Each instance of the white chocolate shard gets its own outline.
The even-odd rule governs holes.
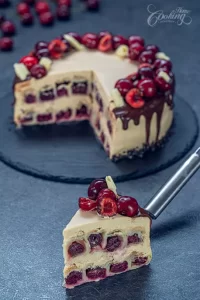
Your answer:
[[[26,79],[28,74],[30,73],[26,66],[22,63],[15,63],[14,66],[15,73],[19,78],[20,80],[24,80]]]
[[[64,37],[64,39],[68,41],[70,44],[70,45],[74,47],[75,49],[80,51],[85,49],[86,48],[73,37],[67,34],[65,34]]]
[[[166,82],[170,82],[171,78],[170,77],[166,72],[162,71],[161,70],[158,74],[158,78],[159,77],[163,78]]]
[[[115,53],[118,57],[123,58],[128,57],[129,51],[129,49],[127,45],[120,45],[115,52]]]
[[[106,176],[106,182],[109,190],[110,189],[111,190],[117,195],[117,189],[115,184],[111,176]]]
[[[160,52],[156,53],[156,58],[165,60],[170,61],[170,57],[169,57],[163,52]]]
[[[46,57],[42,57],[39,62],[40,65],[44,66],[47,71],[49,71],[51,67],[52,63],[52,60]]]
[[[115,107],[120,107],[124,106],[124,100],[119,92],[117,88],[113,89],[111,92],[112,100],[114,101],[115,105]]]

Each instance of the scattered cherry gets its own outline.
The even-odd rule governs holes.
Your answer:
[[[84,245],[75,241],[76,242],[74,242],[69,246],[68,250],[68,254],[72,257],[74,257],[84,252],[85,249]]]
[[[58,6],[67,5],[65,6],[71,7],[72,3],[72,1],[70,0],[58,0],[57,2]]]
[[[58,39],[54,39],[56,40],[51,41],[48,46],[49,54],[50,52],[50,57],[54,59],[58,59],[62,57],[66,49],[66,46],[64,42]]]
[[[61,20],[68,20],[70,17],[70,10],[69,6],[65,5],[60,5],[57,7],[56,14],[58,19]]]
[[[98,267],[94,269],[87,269],[86,271],[86,275],[89,279],[94,280],[102,278],[100,279],[102,279],[106,277],[106,268],[102,268]]]
[[[22,63],[29,69],[27,70],[31,70],[31,69],[34,65],[38,64],[38,59],[36,57],[32,56],[25,56],[20,59],[20,63]]]
[[[85,211],[90,211],[96,209],[97,205],[97,201],[92,200],[88,198],[80,197],[79,200],[79,208]]]
[[[142,37],[138,36],[130,36],[128,40],[129,45],[136,44],[134,43],[138,43],[143,46],[144,46],[144,39]]]
[[[39,79],[43,77],[47,74],[47,72],[44,66],[37,64],[33,66],[30,71],[32,77],[37,78],[35,79]]]
[[[0,50],[3,51],[11,51],[13,48],[13,42],[11,38],[7,37],[3,37],[1,38],[0,39]]]
[[[119,79],[115,85],[115,88],[117,88],[122,96],[125,97],[125,96],[129,90],[133,87],[132,81],[128,79],[120,79],[120,81]]]
[[[88,197],[93,200],[96,200],[100,191],[107,188],[107,184],[105,180],[106,179],[97,179],[93,181],[92,181],[88,189]]]
[[[147,45],[145,48],[145,50],[149,51],[147,50],[149,50],[155,53],[155,54],[160,51],[159,47],[155,45]]]
[[[12,36],[16,33],[16,29],[14,24],[10,21],[6,21],[2,23],[1,28],[2,32],[4,36]]]
[[[23,14],[31,12],[30,11],[30,9],[28,4],[24,2],[22,2],[18,4],[17,7],[17,12],[19,15],[23,15]]]
[[[34,20],[34,19],[32,14],[28,12],[29,13],[26,13],[22,15],[21,16],[20,20],[22,24],[23,25],[28,26],[33,24]]]
[[[50,10],[49,4],[45,1],[37,1],[35,5],[35,9],[38,15],[39,13],[39,15],[44,13],[46,12],[49,12]]]
[[[92,49],[97,49],[99,41],[99,37],[95,34],[91,33],[89,33],[85,34],[82,38],[82,42],[87,48]]]
[[[0,0],[0,8],[6,8],[10,6],[11,2],[8,0]]]
[[[156,59],[154,63],[154,68],[156,69],[160,68],[159,69],[161,68],[167,70],[171,71],[170,70],[172,69],[172,65],[171,61],[167,60],[169,61],[162,59]]]
[[[47,26],[52,25],[54,21],[54,17],[52,13],[50,11],[48,12],[41,13],[39,17],[40,21],[41,24]]]
[[[120,247],[122,242],[121,238],[118,237],[120,236],[115,235],[117,236],[108,237],[107,239],[106,250],[110,252],[112,252],[119,248]]]
[[[142,96],[150,98],[154,96],[155,96],[156,92],[156,88],[155,84],[153,80],[149,78],[144,78],[146,79],[141,79],[138,84],[138,88],[140,91],[142,95]]]
[[[117,35],[113,37],[113,47],[115,51],[119,46],[124,45],[128,45],[128,40],[121,35]]]
[[[82,273],[78,271],[72,271],[67,277],[65,280],[65,283],[68,285],[72,285],[76,284],[80,281],[82,280]]]
[[[147,51],[148,50],[144,51],[140,54],[139,58],[139,62],[142,63],[147,63],[152,64],[154,62],[155,58],[155,53],[152,51],[149,50]]]
[[[98,0],[85,0],[86,8],[90,11],[95,11],[99,10],[100,5],[100,1]]]
[[[132,107],[138,109],[138,108],[142,108],[143,107],[145,103],[141,96],[141,94],[139,90],[140,89],[134,88],[133,88],[127,93],[125,98],[127,103]]]
[[[144,46],[138,43],[134,43],[130,45],[129,48],[129,56],[130,60],[137,60],[144,49]]]
[[[112,191],[108,189],[105,189],[101,190],[98,196],[97,201],[98,202],[97,211],[100,215],[104,216],[108,216],[109,217],[114,216],[117,212],[116,196],[113,191]]]
[[[129,262],[125,261],[122,263],[112,264],[110,267],[110,271],[113,273],[118,273],[126,271],[128,268],[128,263]]]
[[[127,217],[132,217],[138,214],[138,211],[139,207],[137,202],[136,199],[133,198],[128,196],[122,196],[118,199],[117,204],[117,212],[122,215],[129,216]]]
[[[96,247],[97,246],[101,246],[101,244],[103,240],[102,234],[98,233],[94,234],[90,234],[90,237],[89,235],[88,240],[90,244],[91,249]]]

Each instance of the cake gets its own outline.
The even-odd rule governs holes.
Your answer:
[[[65,262],[64,273],[64,287],[69,288],[73,288],[84,283],[101,280],[105,278],[144,266],[150,263],[152,256],[150,244],[150,233],[151,221],[148,215],[144,213],[134,198],[127,196],[121,196],[117,195],[116,186],[109,175],[106,180],[102,179],[94,180],[90,185],[88,191],[88,198],[79,198],[79,209],[66,227],[63,232],[64,239],[63,244],[64,264]]]
[[[160,146],[168,133],[173,121],[173,99],[175,80],[172,70],[172,64],[169,57],[154,45],[145,45],[144,39],[138,36],[132,36],[128,38],[118,35],[114,36],[107,32],[102,32],[98,34],[87,33],[82,37],[75,33],[69,33],[49,42],[39,41],[28,55],[21,58],[14,66],[16,76],[14,83],[14,122],[18,128],[25,126],[56,124],[75,121],[88,120],[93,129],[96,136],[104,148],[110,159],[115,160],[125,157],[131,158],[135,155],[140,155],[147,150]]]

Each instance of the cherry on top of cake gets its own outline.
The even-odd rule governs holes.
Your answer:
[[[28,55],[21,58],[19,62],[14,65],[16,75],[20,81],[31,79],[31,78],[40,79],[47,75],[54,60],[60,59],[75,51],[80,51],[86,49],[93,51],[97,50],[104,53],[112,53],[123,59],[129,59],[130,63],[134,61],[138,63],[138,71],[132,74],[127,74],[127,78],[122,78],[118,80],[113,88],[112,95],[115,103],[115,107],[120,107],[127,106],[135,109],[139,109],[145,106],[151,99],[158,98],[165,98],[174,93],[174,87],[175,83],[174,76],[172,72],[172,64],[169,57],[164,53],[155,45],[145,45],[144,39],[139,36],[130,36],[128,39],[120,35],[113,35],[108,32],[100,32],[99,34],[89,33],[81,36],[76,33],[70,32],[59,37],[49,42],[41,41],[36,44],[33,50]]]

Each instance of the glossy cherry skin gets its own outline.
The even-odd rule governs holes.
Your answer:
[[[115,51],[119,46],[124,45],[128,45],[128,40],[124,37],[121,35],[117,35],[113,36],[113,47]]]
[[[71,7],[72,3],[72,0],[58,0],[58,6],[67,5],[65,6]]]
[[[23,14],[31,12],[30,11],[30,9],[28,4],[24,2],[22,2],[18,4],[17,7],[17,12],[19,15],[23,15]]]
[[[155,53],[152,51],[149,50],[147,51],[148,50],[144,51],[140,54],[139,58],[139,62],[142,63],[147,63],[152,64],[154,62],[155,58]]]
[[[140,67],[139,68],[138,72],[141,79],[147,78],[151,78],[152,79],[154,75],[153,70],[153,68],[149,65]]]
[[[129,48],[129,56],[130,60],[137,60],[144,49],[144,46],[138,43],[134,43],[130,45]]]
[[[160,91],[168,91],[172,89],[172,81],[168,82],[166,82],[166,80],[164,78],[157,76],[154,78],[154,80],[156,84],[156,85]]]
[[[27,25],[32,25],[34,23],[34,19],[32,14],[28,12],[29,13],[26,13],[22,15],[21,16],[20,20],[22,25],[29,26]]]
[[[154,96],[155,96],[156,92],[156,86],[153,80],[149,78],[144,78],[146,79],[141,79],[138,84],[138,88],[141,92],[142,96],[150,98]]]
[[[44,41],[40,41],[35,44],[35,49],[36,51],[42,49],[47,49],[48,48],[48,44],[50,43]]]
[[[50,12],[45,12],[41,14],[40,13],[39,20],[40,18],[40,23],[45,26],[47,26],[52,25],[54,21],[54,17],[52,13]]]
[[[96,200],[100,191],[103,189],[107,188],[107,184],[105,180],[106,179],[97,179],[93,181],[92,182],[88,188],[88,197],[93,200]]]
[[[35,5],[35,9],[37,13],[37,14],[41,14],[47,12],[51,11],[50,10],[49,4],[45,1],[38,1],[38,3],[37,1]]]
[[[96,209],[97,205],[97,202],[88,198],[80,197],[79,200],[79,208],[85,211],[90,211]]]
[[[145,50],[149,51],[147,50],[149,50],[155,53],[155,54],[160,51],[159,47],[155,45],[147,45],[145,48]]]
[[[110,216],[109,217],[116,215],[117,211],[116,196],[114,192],[108,189],[105,189],[101,190],[98,196],[97,201],[98,202],[97,211],[100,215],[108,217],[106,216]]]
[[[44,49],[39,49],[39,50],[35,52],[36,57],[39,59],[43,57],[50,57],[50,54],[48,48],[42,48]]]
[[[158,69],[163,68],[161,69],[169,70],[169,72],[172,68],[172,64],[171,61],[169,61],[161,59],[156,59],[154,63],[154,69]]]
[[[1,30],[4,36],[11,36],[15,35],[16,31],[15,25],[10,21],[5,21],[1,26]]]
[[[142,45],[143,47],[145,43],[144,44],[144,39],[142,37],[138,36],[130,36],[128,40],[129,45],[136,43],[138,43]]]
[[[3,51],[11,51],[13,48],[13,40],[11,38],[7,37],[2,37],[4,38],[0,38],[0,50]]]
[[[128,91],[132,88],[133,88],[133,84],[131,80],[127,79],[120,79],[120,81],[119,79],[115,85],[115,89],[116,87],[120,93],[123,97],[125,97]]]
[[[138,204],[137,200],[135,198],[128,196],[122,196],[118,199],[117,204],[117,212],[122,215],[129,216],[127,217],[132,217],[138,214],[139,207]]]
[[[125,98],[127,103],[132,107],[136,109],[139,108],[143,107],[145,105],[145,101],[143,100],[141,96],[141,92],[137,88],[133,88],[127,93]]]
[[[85,34],[82,38],[82,42],[87,48],[92,49],[97,49],[99,41],[99,37],[95,34],[91,33],[89,33]]]
[[[38,63],[38,59],[36,57],[32,56],[25,56],[20,59],[20,63],[23,63],[28,69],[29,70],[35,65]]]
[[[47,72],[44,66],[37,64],[33,66],[30,71],[32,77],[37,78],[35,79],[39,79],[43,77],[47,74]]]

